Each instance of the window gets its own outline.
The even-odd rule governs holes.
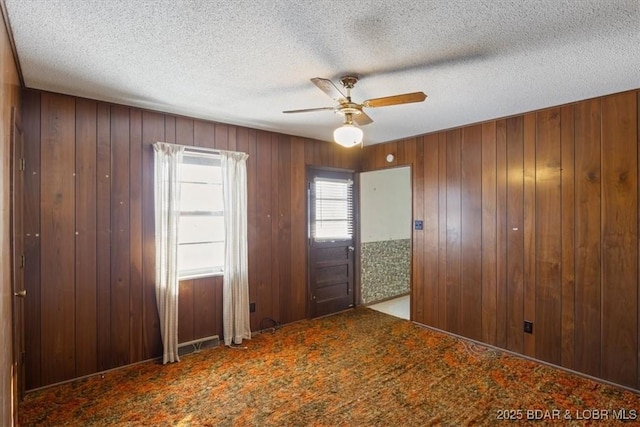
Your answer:
[[[311,233],[314,240],[342,240],[351,239],[353,234],[353,182],[350,180],[345,180],[316,177],[313,182],[312,189],[312,210]]]
[[[184,151],[181,178],[180,211],[178,245],[178,274],[180,279],[194,278],[221,273],[223,271],[225,238],[224,217],[221,168],[219,156],[209,153],[190,152]]]

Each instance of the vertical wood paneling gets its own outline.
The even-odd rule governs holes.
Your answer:
[[[41,237],[42,253],[46,254],[41,260],[42,283],[41,292],[41,331],[41,347],[42,381],[49,384],[60,381],[75,375],[75,237],[74,222],[66,220],[75,216],[75,184],[74,180],[75,160],[75,99],[66,96],[43,93],[41,110],[42,124],[42,134],[41,153],[42,158],[52,160],[41,163]]]
[[[194,146],[194,120],[182,117],[177,117],[175,126],[176,130],[175,143],[182,145],[189,146]]]
[[[316,165],[322,164],[321,162],[324,160],[323,155],[322,147],[327,144],[324,144],[319,141],[312,141],[312,159],[311,164]],[[377,147],[374,148],[377,149]]]
[[[632,387],[637,386],[638,376],[638,221],[638,180],[637,99],[633,91],[621,94],[609,96],[602,99],[602,241],[603,248],[602,259],[602,275],[603,279],[602,296],[602,375],[606,379]]]
[[[181,343],[192,341],[196,338],[194,330],[194,306],[195,308],[194,299],[194,280],[181,280],[179,284],[178,313],[178,341]]]
[[[575,334],[575,369],[590,375],[601,376],[601,241],[600,237],[601,215],[601,132],[600,99],[578,103],[575,107],[575,200],[576,204],[575,215]]]
[[[212,333],[216,334],[220,337],[225,336],[223,335],[222,314],[222,276],[214,276],[214,286],[213,291],[214,299],[212,305],[218,308],[213,315]]]
[[[536,275],[537,282],[536,299],[536,356],[541,359],[558,365],[561,361],[561,261],[562,257],[561,244],[561,177],[560,173],[561,155],[560,109],[542,111],[537,114],[536,175]]]
[[[143,220],[142,224],[143,238],[143,308],[144,328],[143,332],[144,344],[144,355],[145,359],[156,357],[162,353],[162,346],[159,320],[155,295],[155,241],[154,190],[154,173],[153,166],[154,158],[153,143],[165,140],[165,133],[164,116],[155,112],[143,111],[142,116],[142,160],[144,165],[142,179],[142,214]]]
[[[142,270],[142,111],[133,108],[130,112],[129,169],[129,249],[131,253],[131,261],[129,267],[130,290],[129,297],[129,357],[129,361],[143,360],[144,354],[143,334],[144,322],[142,309],[143,305]]]
[[[97,106],[96,102],[80,99],[76,101],[75,164],[75,233],[76,307],[76,375],[80,376],[94,373],[97,369],[96,290],[97,266],[96,241],[96,118]]]
[[[402,160],[402,164],[412,164],[414,159],[416,158],[416,154],[417,138],[412,138],[404,142],[404,159]],[[364,161],[362,159],[361,163]]]
[[[214,129],[215,134],[214,135],[214,142],[215,148],[222,150],[228,150],[229,144],[228,137],[229,139],[229,126],[224,124],[216,123]]]
[[[111,174],[112,178],[111,197],[111,234],[110,239],[111,261],[111,287],[110,291],[111,305],[111,317],[110,322],[112,361],[113,366],[121,366],[129,363],[129,346],[130,338],[129,333],[130,293],[130,267],[131,253],[130,248],[129,187],[130,179],[129,175],[130,169],[130,133],[129,108],[114,105],[111,109]]]
[[[446,326],[448,330],[454,333],[461,333],[461,305],[461,179],[461,130],[453,130],[446,133],[446,262],[446,299],[447,305]]]
[[[279,171],[281,167],[279,155],[279,140],[280,136],[271,135],[271,154],[272,164],[270,168],[271,178],[270,184],[271,192],[270,227],[271,235],[269,239],[270,243],[270,254],[272,258],[271,265],[271,277],[269,283],[271,299],[271,304],[267,312],[269,317],[279,320],[280,304],[280,276],[279,235],[278,237],[280,218],[279,195]]]
[[[375,155],[376,149],[375,145],[369,145],[371,146],[366,146],[361,149],[363,158],[361,171],[364,172],[368,171],[375,170]],[[306,163],[309,164],[308,160]]]
[[[257,147],[257,131],[253,130],[247,130],[247,140],[249,156],[247,160],[247,192],[248,214],[248,233],[252,236],[257,236],[257,220],[258,216],[257,209],[258,176],[257,172],[258,168]],[[260,258],[258,240],[254,237],[253,239],[249,239],[248,246],[249,268],[249,294],[250,302],[257,302],[258,276],[258,263]],[[251,327],[253,331],[259,323],[257,313],[250,313]]]
[[[482,129],[481,125],[467,127],[462,129],[461,142],[461,266],[462,270],[461,285],[461,333],[465,336],[478,340],[482,339],[482,258],[482,168]]]
[[[22,93],[22,118],[24,138],[25,172],[24,178],[23,215],[25,263],[24,276],[24,285],[29,297],[25,299],[24,311],[25,343],[25,389],[32,389],[41,385],[41,287],[40,275],[41,259],[40,231],[41,173],[41,92],[27,90]]]
[[[461,164],[452,160],[458,152],[448,144],[457,130],[422,136],[423,141],[436,140],[443,155],[437,160],[438,174],[428,175],[427,152],[411,154],[406,149],[408,140],[396,142],[399,164],[414,164],[414,216],[422,214],[427,218],[429,188],[438,190],[437,269],[433,267],[421,234],[414,231],[412,309],[414,320],[454,332],[452,311],[460,310],[462,317],[461,334],[472,337],[467,320],[474,318],[481,327],[481,340],[572,369],[634,387],[639,385],[638,337],[640,332],[638,309],[638,200],[639,90],[481,124],[482,146],[476,163],[466,153],[466,128],[462,128]],[[467,318],[466,275],[475,262],[467,244],[474,239],[473,227],[467,227],[476,190],[471,191],[466,186],[481,163],[481,289],[482,311]],[[382,154],[392,150],[391,143],[363,150],[362,163],[364,170],[382,168]],[[460,214],[461,218],[461,261],[457,260],[451,237]],[[451,284],[459,263],[462,270],[461,299],[452,296]],[[433,298],[428,297],[430,275],[435,270],[439,294]],[[461,174],[461,210],[450,198],[456,197],[457,183],[452,177]],[[428,321],[429,305],[435,299],[440,318],[436,322]],[[523,334],[523,319],[534,321],[534,334]],[[416,162],[424,165],[423,169],[416,169]]]
[[[213,279],[215,279],[214,294],[215,298],[214,303],[216,307],[222,307],[223,303],[223,280],[222,276],[217,276]],[[223,337],[223,314],[221,309],[214,313],[214,320],[213,327],[214,333],[219,335],[219,337]]]
[[[172,116],[164,116],[164,138],[163,142],[167,142],[170,144],[176,144],[176,118]]]
[[[278,320],[283,323],[288,323],[294,320],[293,308],[289,303],[289,299],[294,291],[294,286],[291,273],[291,243],[292,233],[291,226],[292,222],[291,193],[291,186],[286,184],[291,183],[291,147],[292,143],[288,137],[280,136],[277,142],[278,154],[277,182],[282,184],[273,187],[277,188],[278,210],[278,216],[276,222],[274,220],[276,233],[274,240],[277,245],[278,279],[279,284],[278,315]]]
[[[271,290],[272,271],[271,258],[263,255],[269,254],[272,249],[272,191],[272,161],[271,134],[258,130],[256,145],[257,149],[256,158],[258,166],[257,173],[258,190],[256,194],[256,209],[257,213],[255,233],[256,245],[256,253],[258,257],[255,268],[256,276],[256,301],[261,301],[256,306],[256,314],[252,328],[258,329],[260,321],[265,317],[273,317],[271,311],[274,296]]]
[[[130,118],[129,175],[130,179],[129,190],[129,221],[130,233],[129,237],[130,247],[130,264],[129,268],[130,288],[130,295],[129,308],[130,312],[129,333],[129,361],[143,360],[143,294],[142,271],[142,172],[143,168],[142,157],[142,114],[140,110],[130,109]]]
[[[165,132],[165,136],[163,142],[175,144],[176,142],[176,118],[172,116],[164,116]]]
[[[320,142],[321,150],[321,156],[317,163],[328,166],[332,167],[336,167],[339,163],[339,152],[338,147],[336,144],[329,141]]]
[[[507,275],[507,341],[506,348],[513,351],[522,352],[524,347],[523,316],[524,305],[523,284],[524,258],[524,214],[523,210],[524,192],[524,141],[523,116],[507,119],[506,139],[507,149]]]
[[[415,140],[415,137],[414,139],[398,141],[397,146],[397,153],[395,161],[396,161],[397,165],[405,165],[413,163],[413,159],[407,156],[406,144],[410,144],[410,140]]]
[[[201,120],[194,120],[194,145],[202,147],[214,149],[215,148],[215,124],[210,122],[206,122]]]
[[[416,146],[416,168],[419,163],[424,163],[423,174],[423,206],[422,210],[424,217],[423,230],[421,235],[423,251],[422,264],[416,262],[413,270],[423,270],[423,281],[425,289],[423,298],[425,323],[431,326],[438,326],[441,308],[439,304],[440,299],[439,274],[439,249],[438,240],[440,223],[445,221],[439,217],[439,191],[438,186],[440,158],[445,156],[440,150],[438,135],[429,135],[418,139],[423,147],[422,157],[418,152],[418,146]]]
[[[36,303],[27,303],[27,389],[102,369],[159,356],[161,345],[155,298],[155,258],[153,206],[153,141],[163,141],[249,152],[248,172],[250,295],[258,310],[250,316],[254,331],[266,316],[288,323],[306,317],[306,193],[304,178],[306,165],[372,170],[391,166],[384,160],[388,152],[396,154],[395,164],[413,166],[414,219],[424,219],[424,230],[413,232],[412,313],[414,320],[524,353],[632,387],[638,384],[638,142],[638,91],[631,92],[455,130],[354,150],[342,150],[333,144],[27,90],[22,97],[26,147],[25,210],[26,288]],[[179,301],[191,320],[179,322],[181,341],[222,333],[222,276],[183,282]],[[50,358],[58,336],[72,344],[63,348],[72,357]],[[523,319],[535,321],[534,336],[522,334]],[[59,277],[49,280],[52,268],[64,268],[71,281]],[[49,214],[51,202],[69,209],[66,214]],[[68,231],[71,237],[52,241],[44,236]],[[49,301],[53,289],[73,293],[70,300],[57,295]],[[64,170],[75,171],[77,177],[61,180]]]
[[[71,304],[75,318],[68,324],[77,330],[74,336],[76,347],[68,347],[78,359],[56,379],[64,379],[158,356],[162,352],[155,298],[155,259],[153,197],[153,152],[151,144],[157,141],[226,149],[240,149],[250,154],[249,169],[250,265],[251,295],[260,311],[251,316],[255,330],[264,316],[279,319],[281,313],[287,322],[306,317],[306,191],[304,187],[305,163],[320,164],[326,161],[326,166],[356,168],[360,165],[360,151],[342,150],[324,142],[295,139],[285,136],[79,99],[60,97],[78,103],[77,109],[61,118],[57,101],[50,106],[51,116],[79,135],[70,139],[72,166],[69,173],[78,172],[72,191],[73,211],[65,217],[63,226],[80,232],[71,236],[79,250],[63,252],[74,259],[69,272],[78,271],[77,280],[71,280],[79,304]],[[28,162],[34,164],[26,205],[35,206],[36,215],[29,211],[26,215],[27,228],[33,230],[31,245],[36,268],[30,269],[30,295],[38,295],[40,288],[40,220],[41,206],[40,153],[45,140],[56,136],[58,126],[49,126],[41,136],[41,92],[25,91],[25,123],[32,124],[25,134],[31,145]],[[180,341],[222,333],[222,276],[188,281],[181,284]],[[30,348],[37,360],[29,364],[30,388],[46,385],[51,379],[42,380],[40,364],[47,359],[42,346],[42,307],[33,305],[30,330],[32,338]],[[57,171],[63,167],[46,151],[46,164]],[[49,197],[58,197],[46,187]],[[50,363],[46,369],[58,369]]]
[[[349,170],[360,171],[361,169],[361,161],[362,155],[361,150],[349,150],[347,154],[347,163],[343,165],[344,168]]]
[[[228,130],[228,144],[227,149],[230,151],[242,151],[237,148],[237,136],[238,128],[235,126],[230,126]]]
[[[575,268],[574,261],[575,245],[574,238],[575,223],[574,156],[574,123],[573,106],[566,106],[561,108],[561,205],[562,219],[561,228],[562,232],[561,239],[561,250],[562,254],[561,267],[561,365],[567,368],[573,369],[575,355],[574,351],[575,343],[574,336],[575,324]]]
[[[291,309],[291,321],[305,319],[307,311],[307,282],[306,241],[306,197],[305,178],[304,141],[295,137],[291,144],[291,179],[290,183],[291,207],[291,291],[289,302]]]
[[[482,175],[482,307],[482,341],[496,346],[497,275],[497,230],[496,226],[497,208],[496,126],[496,122],[489,122],[482,125],[482,161],[483,166]]]
[[[336,146],[338,144],[334,144],[333,155],[333,163],[335,167],[340,168],[344,168],[348,162],[348,158],[350,151],[348,148]],[[286,138],[289,139],[291,142],[291,138]]]
[[[449,308],[448,304],[447,289],[447,190],[447,137],[445,133],[438,133],[438,150],[439,154],[438,159],[438,215],[439,219],[438,230],[438,246],[439,250],[438,257],[438,301],[439,299],[438,322],[437,327],[442,329],[447,330],[447,312]]]
[[[507,240],[507,199],[508,179],[507,156],[507,125],[506,120],[498,120],[496,124],[496,183],[497,205],[496,228],[496,236],[497,240],[496,245],[497,262],[496,269],[496,282],[497,286],[496,297],[496,344],[500,347],[506,348],[507,344],[507,289],[508,291],[507,260],[508,249]]]
[[[313,142],[306,139],[304,140],[305,150],[305,165],[313,165],[314,161],[314,146]],[[374,147],[368,148],[366,147],[362,150],[368,150],[373,148]]]
[[[311,154],[311,159],[309,164],[314,165],[319,165],[323,156],[322,149],[323,144],[319,141],[314,140],[309,142],[311,142],[311,148],[310,146]],[[378,148],[374,146],[374,150]]]
[[[524,300],[524,310],[523,317],[525,321],[530,321],[534,323],[533,334],[524,334],[523,349],[524,354],[531,357],[535,357],[535,346],[537,329],[535,325],[536,315],[536,210],[536,113],[531,113],[524,116],[524,134],[523,139],[524,161],[524,192],[523,196],[524,210],[524,228],[523,232],[524,244],[523,296]]]
[[[27,171],[18,172],[15,167],[26,160],[24,146],[25,142],[21,116],[21,107],[20,90],[23,85],[22,78],[8,28],[8,18],[3,4],[3,22],[0,43],[2,54],[2,112],[0,120],[3,128],[0,146],[2,161],[0,165],[0,180],[2,188],[2,195],[0,199],[0,208],[2,219],[0,227],[1,240],[0,255],[2,262],[0,269],[0,335],[2,339],[2,346],[0,350],[0,364],[2,371],[0,375],[0,424],[10,426],[18,424],[19,401],[23,398],[25,381],[23,365],[24,359],[24,311],[25,301],[13,297],[14,283],[20,290],[24,289],[24,269],[19,260],[25,254],[24,217],[24,181]],[[32,298],[32,294],[27,294],[27,299]],[[22,360],[17,361],[18,354]],[[16,331],[19,326],[20,332]]]
[[[437,300],[437,274],[436,282],[427,284],[424,277],[428,272],[425,265],[427,255],[425,249],[425,234],[429,233],[428,229],[433,223],[433,217],[430,223],[426,216],[425,203],[425,158],[437,160],[438,140],[435,134],[435,148],[422,139],[418,142],[413,140],[415,147],[415,161],[412,168],[413,218],[424,221],[427,226],[422,230],[416,230],[412,226],[413,243],[412,260],[412,284],[413,288],[411,300],[413,320],[429,325],[437,325],[437,313],[429,312],[426,294],[433,293],[430,287],[435,285],[435,295]],[[438,174],[437,162],[435,169],[429,172]],[[436,192],[437,199],[437,185],[432,185]],[[434,236],[437,243],[437,228]],[[429,154],[425,157],[425,150]],[[437,263],[437,251],[435,257]],[[435,324],[433,318],[435,314]]]
[[[111,172],[110,168],[111,162],[110,126],[111,119],[109,105],[102,103],[97,104],[97,160],[96,195],[97,211],[96,222],[97,284],[97,357],[98,370],[110,369],[114,366],[111,360],[111,297],[110,293],[111,261],[110,241],[111,235]]]
[[[193,323],[193,338],[197,339],[205,337],[209,337],[221,333],[216,328],[216,316],[221,312],[217,308],[216,287],[221,285],[222,280],[221,276],[215,276],[193,279],[193,301],[192,305]],[[187,340],[179,337],[179,342],[186,342]]]

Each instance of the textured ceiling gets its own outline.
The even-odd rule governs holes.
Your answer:
[[[384,142],[640,87],[640,1],[636,0],[396,0],[342,1],[324,0],[218,1],[196,0],[5,0],[25,84],[30,87],[328,141],[334,128],[341,124],[341,118],[330,111],[285,115],[282,110],[331,106],[334,102],[308,80],[317,76],[337,80],[347,73],[362,77],[352,93],[354,101],[422,90],[428,95],[426,102],[366,110],[374,122],[364,128],[366,144]]]

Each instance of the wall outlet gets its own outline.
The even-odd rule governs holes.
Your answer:
[[[533,322],[529,321],[524,321],[524,332],[527,333],[532,334],[533,332]]]
[[[256,304],[255,302],[251,302],[250,305],[250,313],[252,313],[256,311]]]

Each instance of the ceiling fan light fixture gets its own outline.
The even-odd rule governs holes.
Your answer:
[[[352,147],[356,145],[362,145],[363,137],[363,131],[358,127],[354,126],[354,122],[361,126],[370,124],[374,121],[364,112],[362,108],[373,108],[390,106],[409,103],[422,102],[427,98],[423,91],[369,99],[360,103],[352,102],[351,91],[358,81],[358,77],[353,75],[344,76],[340,81],[346,91],[345,95],[331,80],[317,77],[311,79],[313,84],[339,104],[335,106],[282,111],[285,113],[300,113],[330,110],[337,114],[344,116],[344,125],[334,130],[334,141],[338,144],[345,147]]]
[[[361,144],[363,139],[363,131],[359,128],[350,123],[346,123],[341,126],[335,129],[333,136],[336,143],[340,145],[349,148]]]

